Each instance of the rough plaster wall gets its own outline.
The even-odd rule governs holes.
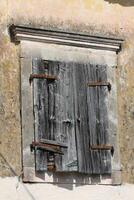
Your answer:
[[[20,172],[20,164],[21,166],[20,158],[21,160],[20,153],[21,139],[20,128],[20,113],[19,90],[19,68],[18,51],[16,47],[10,42],[9,37],[7,33],[6,27],[7,25],[7,8],[6,1],[0,1],[0,57],[0,175],[3,176],[11,176],[15,174],[19,174]],[[10,169],[8,168],[12,168],[12,170]]]
[[[134,10],[134,5],[132,1],[128,1],[108,0],[39,0],[1,0],[0,3],[0,79],[0,151],[1,155],[0,158],[0,175],[4,176],[9,175],[13,175],[14,171],[19,174],[21,170],[21,158],[20,154],[21,138],[20,113],[19,92],[20,85],[19,54],[19,46],[16,46],[10,42],[7,30],[7,26],[12,23],[23,25],[71,31],[88,32],[86,33],[104,36],[114,36],[123,37],[125,40],[122,51],[119,56],[119,63],[117,76],[118,96],[119,136],[120,142],[122,169],[123,181],[132,182],[134,183],[134,118],[134,51],[134,20],[133,16]],[[12,172],[9,168],[8,163],[13,168]]]

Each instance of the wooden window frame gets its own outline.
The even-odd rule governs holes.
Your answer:
[[[89,53],[95,55],[95,52],[99,52],[101,59],[106,56],[106,61],[109,66],[108,75],[111,81],[112,87],[116,90],[112,90],[111,97],[110,107],[111,111],[111,115],[117,120],[117,103],[116,88],[115,73],[113,76],[113,67],[114,69],[114,74],[117,64],[117,54],[121,49],[122,39],[101,37],[91,36],[84,34],[69,33],[57,31],[53,31],[12,25],[10,28],[10,32],[12,41],[16,43],[20,43],[21,49],[20,61],[21,65],[21,108],[22,130],[22,140],[23,180],[25,182],[40,182],[63,183],[68,183],[72,184],[76,183],[83,184],[92,184],[92,183],[116,185],[121,184],[121,175],[120,160],[118,140],[117,129],[117,122],[112,124],[110,128],[112,133],[111,139],[114,146],[114,156],[112,160],[112,176],[110,177],[105,176],[103,177],[97,176],[93,177],[85,175],[84,174],[82,178],[80,174],[72,180],[72,174],[57,175],[55,178],[53,174],[45,174],[45,179],[42,175],[35,172],[35,168],[34,153],[30,152],[29,144],[33,139],[33,135],[30,133],[34,131],[33,124],[33,114],[31,111],[33,110],[32,95],[32,88],[29,89],[29,75],[31,74],[32,64],[32,59],[37,57],[39,59],[42,55],[42,49],[39,48],[40,44],[44,48],[50,47],[49,51],[54,48],[63,46],[62,48],[66,47],[64,51],[69,51],[67,48],[79,49],[79,51],[85,51],[89,50]],[[54,51],[53,56],[54,58]]]

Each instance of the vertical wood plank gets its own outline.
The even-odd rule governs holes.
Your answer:
[[[74,71],[74,67],[72,62],[68,62],[70,63],[66,63],[67,69],[68,69],[66,75],[66,87],[68,92],[66,92],[66,113],[67,113],[65,126],[67,127],[67,131],[68,145],[68,159],[67,163],[68,171],[77,171],[78,169],[77,153],[76,150],[76,141],[75,124],[75,112],[74,103],[75,105],[74,98],[74,90],[75,88],[73,87]]]
[[[63,62],[61,65],[61,63],[57,63],[58,67],[58,75],[57,73],[58,80],[56,82],[55,100],[55,117],[56,121],[55,128],[55,133],[54,131],[56,141],[61,142],[66,142],[66,136],[63,132],[62,127],[62,123],[61,119],[62,120],[64,116],[63,117],[63,113],[64,115],[63,110],[64,105],[63,90],[64,92],[63,88],[64,84],[63,86],[64,80],[64,66]],[[56,171],[63,171],[62,159],[63,159],[62,155],[56,155],[55,158]],[[63,148],[62,151],[64,151]],[[65,155],[65,152],[64,153]]]
[[[100,131],[99,138],[99,143],[102,144],[109,144],[108,131],[108,112],[107,107],[108,101],[107,103],[108,97],[107,98],[108,92],[108,88],[106,87],[98,87],[98,94],[99,112],[100,124],[99,133]],[[107,150],[108,151],[105,150],[101,151],[100,150],[100,155],[101,169],[100,167],[101,174],[104,174],[111,173],[111,152]],[[107,66],[98,66],[97,73],[97,77],[98,81],[108,80],[107,79]]]
[[[99,143],[98,139],[99,127],[98,128],[99,120],[99,112],[98,97],[98,93],[97,95],[98,88],[96,87],[94,88],[88,88],[88,110],[89,120],[90,138],[90,145],[98,145]],[[100,174],[100,158],[99,151],[97,150],[93,151],[91,151],[91,155],[92,171],[93,174]],[[95,81],[97,80],[96,73],[96,66],[88,64],[89,76],[89,81]]]
[[[22,142],[23,148],[23,167],[31,167],[35,168],[35,160],[34,155],[30,150],[29,145],[33,139],[34,137],[34,128],[33,109],[33,100],[32,96],[33,94],[32,87],[30,87],[29,80],[29,75],[31,74],[32,68],[32,59],[30,58],[22,58],[20,59],[21,63],[21,108],[22,126],[22,138],[23,144]],[[25,178],[27,178],[25,175],[24,173]]]
[[[83,64],[78,63],[76,64],[75,65],[75,76],[76,86],[75,84],[76,89],[76,93],[77,97],[75,98],[76,110],[76,130],[77,146],[78,156],[79,172],[84,173],[91,173],[91,166],[89,148],[89,127],[88,125],[89,121],[88,116],[87,97],[87,82],[86,78],[87,74],[87,66]]]
[[[88,113],[90,120],[89,119],[90,137],[90,145],[92,145],[109,144],[108,137],[108,128],[107,101],[107,97],[108,91],[107,87],[103,86],[103,87],[88,88],[88,97],[89,113]],[[95,174],[103,174],[110,173],[111,171],[111,155],[109,151],[105,150],[95,150],[91,152],[92,168],[92,172]],[[90,71],[89,76],[89,81],[106,81],[107,77],[106,66],[96,66],[90,65],[89,70]]]
[[[72,63],[59,63],[59,73],[57,86],[56,103],[55,108],[56,106],[56,122],[58,129],[56,129],[55,135],[57,135],[57,139],[55,140],[59,141],[64,142],[68,144],[68,149],[61,148],[64,154],[63,156],[58,155],[57,157],[56,155],[56,167],[57,171],[77,171],[77,158],[76,149],[75,136],[74,117],[74,108],[73,89],[72,84],[73,76],[72,72],[73,68],[72,67]]]
[[[47,80],[48,94],[48,139],[51,140],[55,140],[54,129],[54,119],[55,121],[54,111],[55,103],[54,105],[55,100],[54,91],[54,83],[55,85],[54,81],[50,80]],[[48,168],[52,169],[50,170],[55,170],[55,157],[54,153],[50,152],[48,152],[47,155],[47,160]],[[46,66],[48,70],[47,69],[47,73],[51,76],[55,75],[54,70],[54,63],[50,61],[44,61],[44,66]]]
[[[45,79],[41,80],[42,79],[34,79],[33,82],[33,97],[34,103],[33,101],[34,107],[35,129],[35,140],[38,141],[43,138],[48,138],[48,117],[48,95],[46,83],[47,85],[47,83]],[[47,169],[47,153],[41,150],[36,150],[35,153],[36,171],[48,170]],[[38,59],[33,59],[33,73],[37,74],[39,73],[43,73],[47,71],[47,69],[45,69],[42,60]]]

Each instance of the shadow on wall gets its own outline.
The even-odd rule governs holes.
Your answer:
[[[104,174],[100,176],[99,174],[82,174],[78,172],[46,172],[36,171],[36,177],[45,181],[44,183],[47,183],[55,185],[58,187],[63,188],[68,190],[72,190],[77,187],[79,187],[83,185],[98,185],[98,184],[102,185],[103,183],[101,181],[107,180],[111,178],[111,175],[109,174]],[[51,177],[53,177],[53,181],[51,182],[47,181],[49,176],[51,180]],[[39,181],[38,183],[42,183],[44,182]],[[109,184],[110,186],[110,183]]]
[[[134,0],[104,0],[110,3],[117,4],[119,4],[123,6],[134,6]]]

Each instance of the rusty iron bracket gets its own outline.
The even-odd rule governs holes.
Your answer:
[[[103,81],[99,81],[97,82],[89,82],[88,85],[90,87],[103,86],[107,86],[109,92],[111,90],[111,86],[110,82],[105,82],[107,81],[101,82]]]
[[[114,147],[111,145],[91,145],[90,148],[90,150],[110,150],[111,152],[112,157],[114,153]]]
[[[30,143],[30,148],[31,152],[34,150],[43,150],[49,152],[51,152],[55,154],[59,154],[63,155],[63,151],[62,153],[60,146],[58,146],[51,144],[45,144],[41,142],[33,141],[31,145]]]
[[[68,148],[68,145],[66,143],[60,142],[53,140],[44,139],[40,139],[40,142],[44,144],[49,144],[53,146],[65,148]]]
[[[32,82],[34,78],[39,79],[45,79],[53,81],[59,79],[55,76],[54,76],[46,74],[30,74],[29,81],[31,85],[31,81]]]

